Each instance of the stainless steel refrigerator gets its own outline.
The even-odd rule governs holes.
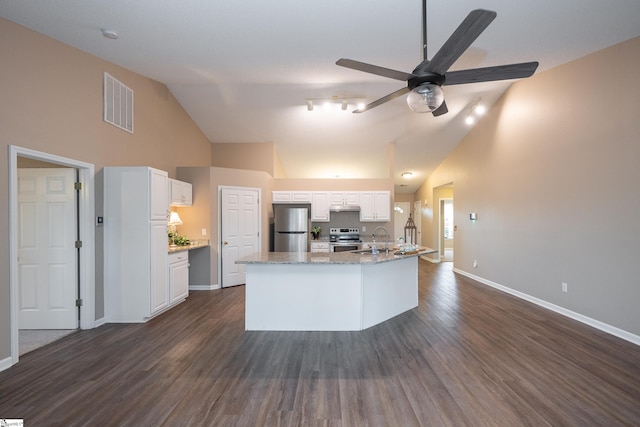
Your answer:
[[[304,206],[280,204],[274,204],[274,252],[309,252],[310,215],[310,206]]]

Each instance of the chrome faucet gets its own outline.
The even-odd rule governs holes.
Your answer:
[[[384,227],[380,226],[379,226],[377,227],[376,227],[372,236],[372,237],[375,241],[375,237],[377,233],[380,229],[384,231],[385,235],[385,250],[388,255],[389,251],[389,236],[387,231]]]

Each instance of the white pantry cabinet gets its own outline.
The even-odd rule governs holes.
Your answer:
[[[171,306],[168,281],[168,239],[167,235],[168,197],[168,176],[166,172],[148,167],[105,167],[103,172],[104,194],[104,286],[106,302],[106,316],[109,322],[143,322]]]
[[[192,185],[189,183],[173,179],[169,179],[170,206],[192,206]]]
[[[359,192],[360,214],[360,221],[365,222],[385,222],[390,221],[390,211],[391,213],[390,204],[390,191],[368,191],[368,192]]]

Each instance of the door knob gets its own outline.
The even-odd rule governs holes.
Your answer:
[[[223,244],[226,245],[229,243],[226,241],[224,241]]]

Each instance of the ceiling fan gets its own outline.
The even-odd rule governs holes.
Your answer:
[[[339,59],[336,64],[345,67],[377,75],[407,82],[407,87],[397,90],[352,112],[357,113],[362,113],[396,98],[408,92],[407,102],[412,110],[419,113],[432,112],[434,116],[439,116],[448,112],[441,86],[511,79],[524,78],[531,76],[538,67],[538,62],[530,62],[455,71],[446,72],[453,64],[480,35],[496,17],[497,13],[493,11],[479,9],[471,11],[431,60],[427,60],[426,0],[422,1],[423,56],[424,60],[410,73],[395,70],[344,58]]]

